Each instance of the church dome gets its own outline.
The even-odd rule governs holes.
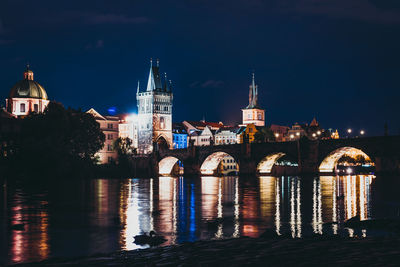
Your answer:
[[[47,94],[44,88],[37,82],[33,80],[33,72],[29,69],[29,65],[28,65],[26,70],[24,73],[24,79],[16,83],[12,88],[9,94],[9,98],[35,98],[39,99],[48,100]]]

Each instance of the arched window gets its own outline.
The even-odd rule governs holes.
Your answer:
[[[262,120],[262,113],[258,113],[258,120]]]
[[[26,104],[22,103],[20,105],[20,112],[25,112],[25,105]]]
[[[164,129],[165,127],[165,122],[164,117],[161,117],[160,120],[160,129]]]

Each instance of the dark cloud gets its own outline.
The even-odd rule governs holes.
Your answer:
[[[218,88],[224,85],[224,82],[220,80],[209,80],[202,82],[196,81],[190,84],[190,87],[193,88],[200,88],[198,87],[205,88]]]
[[[5,29],[2,21],[0,18],[0,34],[4,34],[5,33]]]
[[[86,15],[84,19],[86,23],[91,24],[138,24],[149,23],[150,19],[146,17],[131,17],[119,14],[89,14],[91,15]]]
[[[282,11],[290,13],[327,16],[339,19],[348,19],[380,23],[400,23],[400,14],[399,10],[392,8],[381,8],[372,2],[370,2],[363,0],[354,0],[350,1],[346,0],[327,0],[323,1],[317,0],[299,0],[295,2],[287,0],[280,0],[278,8]]]
[[[100,49],[104,47],[104,40],[98,39],[100,40],[98,40],[93,43],[91,43],[87,44],[85,48],[88,50],[93,49]]]
[[[0,45],[5,45],[14,43],[16,41],[12,40],[0,39]]]

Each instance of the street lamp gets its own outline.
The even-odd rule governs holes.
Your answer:
[[[321,135],[321,131],[317,131],[317,135]]]
[[[348,129],[347,131],[350,135],[352,133],[352,129]]]
[[[362,129],[360,132],[361,135],[364,135],[365,133],[364,129],[363,131]]]
[[[300,136],[300,132],[296,132],[296,136]]]
[[[314,137],[315,139],[316,135],[315,132],[314,134],[313,132],[312,137]]]
[[[294,137],[294,135],[292,134],[290,134],[290,138],[293,139]]]
[[[279,133],[275,133],[275,137],[278,138],[279,137]]]

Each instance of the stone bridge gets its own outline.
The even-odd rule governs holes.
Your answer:
[[[325,174],[329,175],[334,173],[338,161],[342,156],[347,155],[355,156],[360,155],[370,158],[375,164],[375,168],[376,172],[400,172],[400,136],[385,136],[383,137],[372,137],[341,139],[319,140],[313,140],[303,139],[291,142],[278,142],[243,144],[226,145],[216,146],[192,146],[186,149],[168,150],[160,150],[156,152],[154,156],[157,163],[154,170],[155,174],[170,175],[178,162],[182,164],[185,175],[215,175],[218,165],[225,156],[229,155],[233,157],[239,166],[239,173],[252,175],[259,174],[276,174],[276,164],[277,160],[284,156],[292,161],[298,163],[295,167],[295,174]]]

